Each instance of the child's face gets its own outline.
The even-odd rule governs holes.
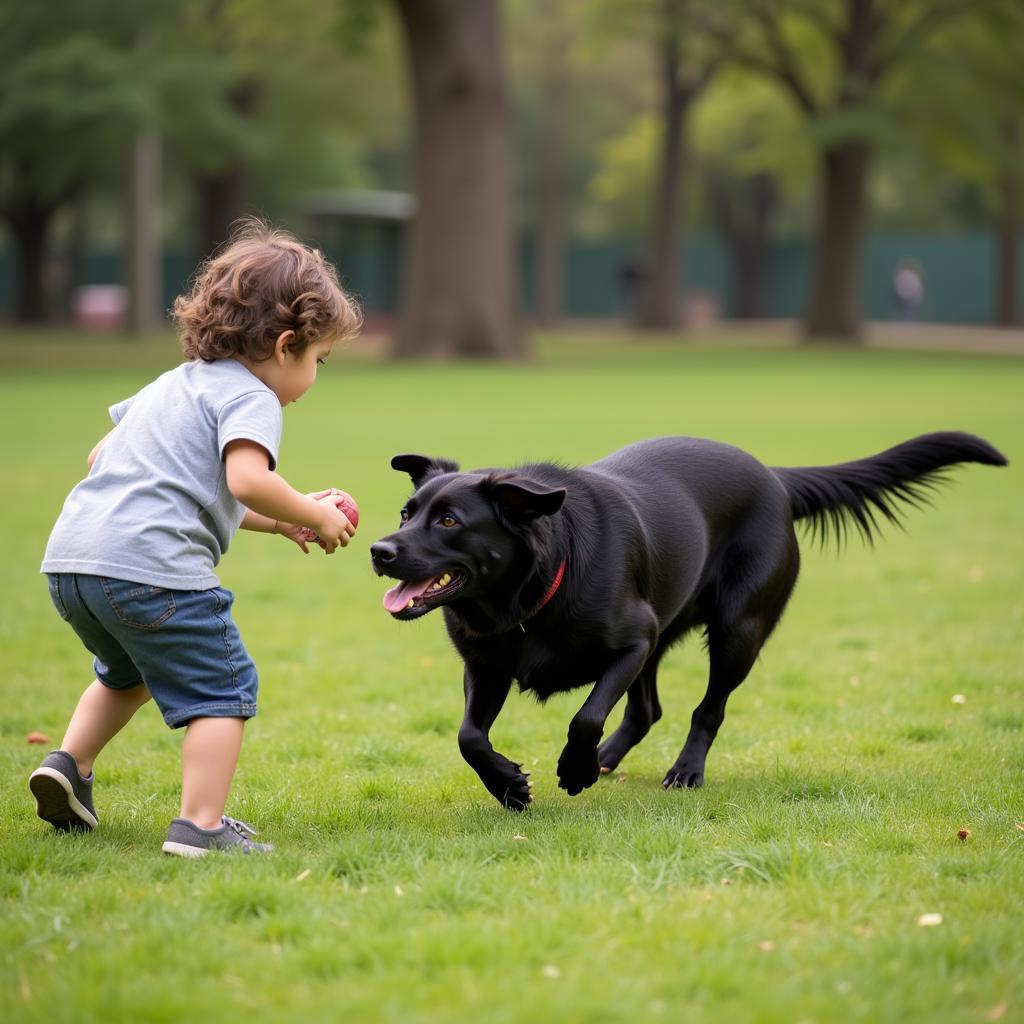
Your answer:
[[[325,338],[311,344],[298,355],[293,354],[287,342],[281,347],[269,361],[268,373],[264,381],[275,393],[283,406],[295,401],[303,395],[312,385],[316,378],[318,365],[330,354],[334,343],[334,338]]]

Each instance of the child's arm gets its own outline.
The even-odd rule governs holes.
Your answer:
[[[105,435],[100,440],[92,449],[87,458],[87,464],[90,471],[100,451],[113,432],[113,429]]]
[[[279,521],[255,512],[251,509],[246,509],[244,517],[240,525],[241,529],[257,532],[276,534]]]
[[[260,514],[250,509],[246,509],[245,515],[240,525],[241,529],[283,536],[297,544],[305,554],[309,552],[308,544],[311,538],[306,528],[295,524],[285,523]],[[333,489],[327,489],[312,493],[306,496],[318,501],[333,493]]]
[[[308,527],[317,534],[325,551],[330,554],[337,546],[346,546],[354,531],[350,522],[333,502],[319,501],[294,489],[279,475],[271,469],[268,453],[260,444],[246,440],[236,440],[228,444],[225,455],[225,464],[228,489],[249,511],[248,515],[256,514],[279,523]],[[249,519],[256,529],[261,529],[262,519]]]

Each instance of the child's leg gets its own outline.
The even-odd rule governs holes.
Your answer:
[[[88,776],[92,769],[94,760],[102,749],[127,723],[138,709],[150,699],[150,692],[144,683],[128,689],[112,689],[95,679],[82,694],[60,747],[74,757],[83,776]]]
[[[180,816],[205,829],[212,829],[220,826],[242,742],[245,719],[226,717],[200,717],[189,722],[182,749],[182,772],[183,780]]]

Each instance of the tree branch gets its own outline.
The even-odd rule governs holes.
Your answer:
[[[936,0],[926,6],[889,45],[880,45],[869,65],[869,72],[872,80],[876,80],[901,61],[915,46],[919,46],[926,38],[948,20],[968,13],[976,6],[971,0]]]
[[[738,42],[738,24],[712,17],[694,19],[700,30],[720,48],[721,59],[773,77],[785,86],[805,115],[813,118],[819,111],[819,104],[800,74],[793,54],[774,21],[771,9],[760,0],[756,0],[749,9],[770,52],[770,57]]]
[[[796,14],[812,23],[827,40],[834,42],[838,40],[843,27],[836,21],[828,16],[827,11],[820,0],[788,0],[788,6]]]

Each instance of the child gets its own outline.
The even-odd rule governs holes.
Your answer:
[[[171,728],[184,727],[181,815],[171,822],[163,852],[195,858],[220,848],[262,853],[272,846],[253,842],[249,826],[223,815],[246,720],[256,713],[257,674],[230,614],[233,595],[220,587],[213,570],[238,528],[283,535],[305,551],[313,533],[326,554],[347,545],[355,529],[332,500],[333,489],[303,496],[275,472],[284,407],[305,394],[336,340],[352,335],[359,327],[359,310],[342,292],[332,266],[285,233],[248,221],[227,248],[203,267],[190,295],[177,298],[174,307],[186,361],[109,410],[115,426],[88,455],[89,475],[71,491],[50,537],[42,566],[55,607],[94,655],[95,680],[83,693],[61,744],[29,778],[39,817],[61,830],[90,830],[99,823],[91,797],[94,759],[151,696]]]

